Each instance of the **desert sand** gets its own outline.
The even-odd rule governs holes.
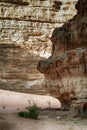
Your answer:
[[[18,117],[18,114],[14,114],[10,113],[11,114],[4,113],[6,114],[0,114],[0,130],[87,130],[87,120],[77,119],[71,119],[63,118],[62,120],[62,117],[58,118],[52,118],[46,117],[46,116],[45,114],[42,118],[41,116],[38,120],[30,119],[28,119],[20,117]]]
[[[14,92],[9,91],[5,90],[0,90],[0,130],[86,130],[87,128],[87,119],[75,118],[73,118],[69,117],[69,112],[65,112],[60,110],[57,110],[61,108],[61,104],[60,101],[50,96],[44,96],[29,94]],[[38,120],[30,119],[23,118],[18,116],[18,111],[25,110],[25,107],[33,105],[34,104],[36,104],[39,108],[40,106],[41,110]]]
[[[25,110],[26,107],[31,106],[34,104],[40,108],[42,109],[47,108],[54,108],[58,109],[56,108],[61,108],[61,104],[59,100],[53,97],[49,96],[45,96],[30,94],[15,92],[4,90],[0,90],[0,112],[5,113],[13,113],[17,112],[21,110]]]

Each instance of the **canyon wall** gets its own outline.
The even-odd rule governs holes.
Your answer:
[[[3,44],[3,43],[10,44],[16,44],[27,47],[29,48],[29,52],[32,53],[36,54],[43,57],[49,57],[51,54],[51,46],[50,37],[54,28],[60,26],[64,23],[70,19],[76,14],[75,5],[77,1],[78,0],[71,0],[73,1],[65,0],[58,1],[52,0],[19,0],[21,1],[13,0],[14,1],[8,0],[0,0],[0,33],[1,31],[0,39],[0,43]]]
[[[46,58],[50,56],[52,48],[52,44],[50,40],[51,35],[54,28],[62,26],[65,22],[72,18],[76,13],[75,5],[77,1],[78,0],[71,0],[73,1],[67,0],[59,0],[61,1],[55,0],[0,0],[0,88],[3,89],[7,89],[17,91],[27,92],[31,92],[35,93],[36,92],[39,94],[46,94],[45,90],[43,88],[43,82],[44,76],[38,71],[37,70],[37,64],[39,61],[41,56]]]
[[[39,71],[45,75],[45,83],[44,85],[46,90],[52,95],[60,99],[64,104],[69,106],[72,102],[75,102],[74,107],[76,103],[79,109],[80,108],[78,104],[82,105],[83,102],[83,105],[84,111],[87,112],[87,1],[85,0],[79,0],[76,5],[77,13],[72,19],[67,22],[61,27],[55,28],[53,32],[51,37],[52,45],[52,57],[51,55],[48,59],[40,61],[37,68],[38,68]],[[85,102],[85,106],[84,104]]]

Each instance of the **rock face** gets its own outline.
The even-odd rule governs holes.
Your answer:
[[[72,100],[80,100],[77,102],[83,103],[85,100],[85,109],[87,112],[87,0],[79,0],[76,5],[77,13],[72,19],[65,23],[62,27],[56,28],[54,30],[52,34],[51,39],[53,45],[52,50],[52,55],[49,59],[40,61],[37,68],[38,68],[39,71],[45,75],[45,87],[51,95],[52,95],[60,99],[64,104],[69,105],[72,103]]]
[[[34,92],[32,93],[39,92],[36,94],[46,94],[42,87],[43,87],[42,82],[44,77],[43,74],[39,73],[36,68],[37,68],[37,64],[40,59],[40,55],[42,57],[49,57],[51,54],[52,42],[51,44],[50,37],[53,30],[56,26],[60,26],[73,17],[76,13],[75,5],[77,1],[78,0],[71,0],[73,1],[65,0],[59,0],[61,1],[53,0],[0,0],[0,88],[18,91],[27,92]]]
[[[44,57],[49,57],[51,54],[51,46],[50,37],[53,30],[56,26],[60,26],[71,18],[76,14],[75,5],[77,1],[78,0],[72,0],[71,2],[66,0],[64,1],[62,0],[58,2],[59,1],[51,0],[37,0],[37,3],[36,0],[11,0],[1,0],[0,3],[0,33],[1,31],[0,39],[0,43],[4,43],[8,44],[10,43],[14,44],[18,44],[22,46],[28,47],[30,52]]]
[[[6,89],[16,91],[26,92],[33,93],[41,94],[45,94],[45,92],[42,87],[42,83],[43,75],[38,72],[36,68],[37,66],[38,61],[39,63],[40,58],[29,53],[29,50],[25,48],[25,49],[20,47],[20,46],[12,44],[1,44],[0,47],[0,89]],[[33,88],[34,86],[34,90]]]

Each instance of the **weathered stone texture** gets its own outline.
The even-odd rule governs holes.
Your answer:
[[[45,92],[43,88],[42,89],[43,84],[42,83],[43,75],[41,74],[36,70],[37,64],[39,62],[40,58],[29,53],[29,50],[25,48],[26,49],[24,49],[17,45],[11,44],[7,45],[9,44],[0,44],[0,89],[6,89],[15,91],[28,92],[35,93],[37,92],[39,94],[45,94]],[[31,88],[34,87],[34,89]],[[35,89],[35,92],[34,91]]]
[[[66,104],[69,105],[71,104],[72,100],[83,100],[82,102],[84,103],[85,99],[87,103],[87,1],[85,0],[79,0],[77,4],[76,3],[77,14],[72,19],[65,23],[62,27],[56,28],[54,30],[52,34],[51,39],[53,45],[52,50],[52,56],[48,58],[50,59],[40,61],[37,68],[38,68],[39,71],[45,75],[45,85],[46,89],[50,92],[50,94],[58,98],[60,98],[61,101]]]
[[[64,1],[62,0],[59,2],[54,1],[56,0],[44,0],[46,1],[37,0],[37,3],[36,0],[24,0],[26,1],[20,0],[21,1],[13,0],[14,1],[8,0],[1,0],[0,3],[0,33],[1,31],[0,39],[0,43],[7,43],[18,44],[29,47],[29,49],[31,52],[44,57],[52,55],[51,54],[51,46],[50,37],[53,30],[56,26],[60,26],[69,19],[70,19],[76,14],[75,5],[76,4],[77,0],[73,0],[70,2],[67,0]],[[27,5],[25,4],[26,2],[27,4]]]
[[[45,92],[42,87],[43,87],[42,81],[44,76],[36,70],[36,68],[37,64],[40,59],[39,56],[44,57],[49,57],[51,54],[51,46],[52,44],[50,40],[50,37],[53,30],[56,26],[60,26],[65,22],[72,18],[76,13],[75,6],[77,0],[71,0],[73,1],[65,0],[56,1],[54,0],[0,0],[0,88],[5,89],[20,91],[25,92],[30,92],[32,91],[33,93],[38,91],[38,94],[43,93]],[[32,90],[32,87],[36,89]]]
[[[28,0],[0,0],[0,2],[4,2],[11,3],[19,5],[24,5],[22,6],[27,5],[29,4]]]
[[[40,71],[40,72],[44,73],[46,78],[45,81],[45,86],[52,95],[57,97],[58,98],[65,98],[63,97],[65,96],[61,97],[63,93],[64,94],[69,94],[69,98],[71,97],[73,99],[79,97],[87,98],[87,92],[86,88],[87,82],[87,61],[86,57],[87,49],[77,48],[79,49],[64,52],[58,56],[57,55],[53,56],[46,60],[40,61],[38,67],[38,68]]]

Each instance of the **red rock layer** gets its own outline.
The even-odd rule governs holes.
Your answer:
[[[76,3],[77,15],[74,16],[74,18],[65,23],[62,27],[56,28],[55,28],[51,37],[52,45],[53,45],[52,50],[52,55],[49,59],[40,61],[37,67],[39,71],[45,75],[45,87],[48,92],[52,95],[56,97],[61,99],[64,102],[70,104],[73,98],[74,99],[83,98],[87,99],[87,0],[79,0],[77,4]]]

